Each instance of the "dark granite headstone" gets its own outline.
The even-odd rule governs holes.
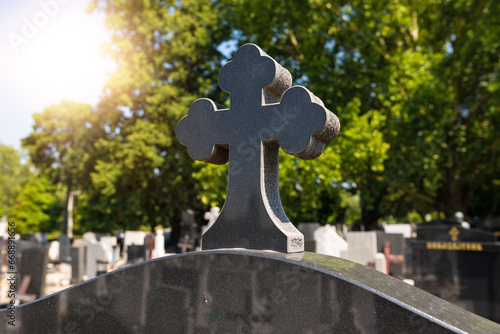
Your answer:
[[[195,250],[197,235],[197,230],[196,225],[194,221],[194,212],[190,209],[189,209],[182,212],[182,220],[180,224],[181,231],[180,232],[180,237],[179,242],[177,246],[180,252],[184,253],[188,251],[192,251]]]
[[[129,245],[127,248],[127,262],[130,263],[134,263],[138,262],[143,261],[146,259],[146,250],[144,246],[145,245]]]
[[[221,250],[189,253],[147,261],[106,274],[41,300],[16,308],[16,327],[7,324],[6,310],[0,311],[0,332],[15,333],[170,333],[416,333],[500,333],[500,325],[473,314],[391,277],[361,265],[341,259],[312,253],[286,254],[273,252]]]
[[[22,252],[22,258],[19,267],[19,279],[18,283],[20,283],[25,275],[28,275],[32,278],[26,293],[36,295],[38,298],[43,296],[45,292],[45,285],[48,261],[48,247],[34,247],[25,249]]]
[[[416,286],[457,305],[492,320],[500,322],[500,300],[498,290],[500,283],[500,243],[496,242],[494,233],[471,229],[465,229],[459,224],[451,221],[445,222],[440,221],[424,224],[417,226],[417,239],[411,241],[412,255],[412,277],[415,281]]]
[[[59,260],[62,262],[70,262],[71,242],[71,240],[67,235],[63,234],[59,236]]]
[[[377,234],[377,251],[386,255],[386,259],[388,268],[388,273],[392,276],[401,278],[405,277],[405,258],[406,248],[405,239],[403,234],[379,232]]]
[[[80,245],[78,246],[71,247],[71,257],[72,273],[71,284],[76,284],[82,282],[86,271],[86,246]]]

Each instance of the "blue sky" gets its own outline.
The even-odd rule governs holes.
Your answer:
[[[64,99],[96,105],[106,80],[115,67],[111,60],[100,57],[100,46],[109,37],[104,25],[104,14],[100,13],[86,14],[85,9],[90,0],[28,0],[16,1],[0,0],[0,143],[20,148],[22,138],[28,136],[34,123],[32,115],[37,112],[41,112],[47,107]]]

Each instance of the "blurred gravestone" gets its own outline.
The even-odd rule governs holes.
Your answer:
[[[498,322],[500,322],[500,295],[499,291],[500,281],[500,246],[492,232],[463,228],[458,222],[442,220],[436,220],[417,225],[417,239],[411,241],[412,257],[412,275],[416,286],[468,310]]]
[[[406,245],[405,238],[403,234],[395,233],[388,233],[377,231],[377,251],[384,254],[386,258],[387,264],[387,273],[393,276],[401,278],[405,277],[405,261]]]
[[[60,250],[60,244],[58,240],[54,240],[50,242],[49,251],[49,261],[53,263],[57,263],[59,262]]]
[[[99,243],[102,247],[106,255],[107,262],[111,264],[113,264],[117,261],[119,256],[118,251],[117,238],[114,236],[102,236],[99,241]]]
[[[48,247],[35,247],[22,250],[22,258],[19,267],[19,272],[20,280],[18,284],[20,283],[24,276],[29,275],[31,279],[29,286],[26,292],[28,294],[33,294],[37,296],[37,298],[44,296],[48,261]]]
[[[303,234],[304,238],[304,251],[315,252],[316,252],[316,241],[314,237],[314,231],[320,227],[320,224],[316,222],[310,222],[308,223],[300,223],[297,227],[299,231]]]
[[[131,245],[144,245],[144,241],[146,236],[146,232],[142,231],[125,231],[124,238],[124,250],[127,250],[128,246]]]
[[[202,226],[202,235],[214,224],[220,214],[220,208],[215,206],[210,208],[210,211],[204,213],[204,219],[208,221],[207,225]]]
[[[348,243],[341,237],[337,234],[336,227],[327,225],[320,227],[314,231],[314,238],[316,242],[316,253],[320,254],[333,256],[340,257],[345,257],[347,253],[348,247]]]
[[[153,248],[152,258],[156,258],[161,257],[165,255],[165,238],[163,229],[161,226],[157,226],[155,229],[154,250]]]
[[[182,212],[181,230],[180,237],[178,247],[182,253],[194,250],[196,243],[196,235],[197,237],[196,226],[194,220],[194,212],[190,209],[188,209]]]
[[[64,262],[69,262],[70,260],[70,255],[71,241],[67,235],[63,234],[61,234],[58,239],[59,243],[59,261]]]
[[[144,246],[145,245],[129,245],[127,248],[127,263],[135,263],[143,261],[146,259],[146,250]]]
[[[71,284],[76,284],[82,282],[85,274],[86,266],[86,246],[82,244],[78,244],[71,247],[71,261],[72,271]]]

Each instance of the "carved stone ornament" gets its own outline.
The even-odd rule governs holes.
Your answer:
[[[271,250],[290,253],[304,251],[304,237],[287,218],[280,200],[278,182],[278,172],[279,146],[285,152],[305,160],[314,159],[322,153],[327,143],[334,139],[340,129],[339,119],[324,106],[323,102],[304,87],[292,85],[292,77],[288,71],[254,44],[246,44],[236,51],[234,58],[222,67],[219,74],[219,86],[230,95],[230,109],[205,98],[198,99],[191,105],[188,115],[179,121],[176,131],[179,141],[187,147],[189,155],[197,160],[215,164],[229,163],[229,171],[227,197],[218,219],[204,235],[202,241],[203,249],[240,248]]]

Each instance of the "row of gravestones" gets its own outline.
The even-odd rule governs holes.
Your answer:
[[[120,248],[116,236],[102,235],[97,235],[91,232],[85,233],[82,238],[75,241],[70,247],[70,255],[69,259],[72,269],[71,284],[79,283],[87,279],[91,279],[123,264],[129,264],[165,255],[163,230],[158,229],[154,238],[142,231],[126,231],[124,235],[124,256],[120,256]],[[38,298],[44,296],[48,263],[60,263],[59,253],[60,241],[42,242],[36,238],[31,238],[30,240],[20,239],[15,240],[16,263],[18,271],[17,289],[19,289],[25,277],[29,276],[29,283],[25,292]],[[7,239],[0,238],[0,253],[5,262],[7,247]],[[154,244],[153,250],[149,252],[149,247]]]
[[[405,274],[404,265],[405,239],[404,234],[394,233],[387,233],[382,231],[370,232],[361,232],[343,231],[344,238],[338,234],[335,226],[322,226],[318,223],[300,223],[297,228],[304,234],[305,242],[305,250],[321,254],[339,257],[370,267],[374,268],[382,272],[396,277],[403,278]]]
[[[32,235],[20,236],[15,241],[15,249],[19,275],[16,283],[18,290],[25,277],[29,276],[30,281],[25,292],[38,298],[44,296],[45,292],[47,269],[48,263],[55,263],[66,262],[71,263],[72,276],[70,284],[76,284],[127,264],[135,263],[146,260],[160,257],[165,255],[165,244],[169,237],[169,229],[164,230],[159,228],[154,235],[141,231],[127,231],[119,236],[101,235],[90,232],[85,233],[81,239],[77,239],[72,243],[64,234],[58,239],[49,242],[45,233],[36,233]],[[190,231],[194,225],[193,214],[191,210],[187,210],[183,215],[184,235],[190,235],[189,242],[194,240]],[[0,252],[4,261],[7,248],[7,237],[0,237]],[[4,219],[2,219],[0,229],[3,228]]]
[[[414,233],[408,224],[385,225],[385,231],[363,232],[345,232],[347,241],[338,235],[334,226],[321,226],[317,223],[309,223],[299,224],[298,228],[305,235],[305,250],[322,254],[339,257],[368,266],[401,279],[468,310],[500,323],[500,244],[493,233],[474,229],[468,229],[455,222],[437,221],[419,225]]]

